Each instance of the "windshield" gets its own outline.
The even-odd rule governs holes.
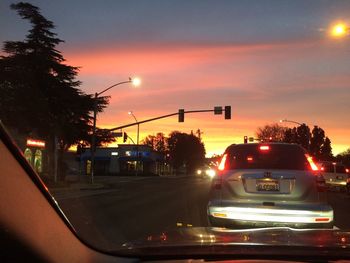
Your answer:
[[[344,173],[345,174],[346,173],[346,169],[345,166],[337,165],[336,168],[336,173]]]
[[[257,237],[241,235],[234,231],[269,229],[264,242],[281,247],[290,241],[275,244],[272,240],[280,227],[292,230],[278,232],[278,236],[289,238],[306,229],[319,234],[321,230],[344,231],[350,229],[350,182],[345,167],[350,167],[350,58],[350,1],[290,0],[213,1],[209,0],[85,1],[3,0],[0,4],[0,120],[33,170],[42,180],[82,240],[98,249],[114,252],[127,247],[132,255],[134,246],[182,245],[228,243],[260,243]],[[322,237],[313,242],[310,235],[299,244],[317,246]],[[336,245],[341,245],[340,236],[331,231]],[[331,242],[326,243],[318,246],[326,248]]]
[[[335,172],[335,169],[333,164],[331,163],[324,163],[323,165],[322,163],[322,168],[321,168],[324,172],[333,173]]]

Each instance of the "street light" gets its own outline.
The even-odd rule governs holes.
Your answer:
[[[113,85],[98,93],[96,91],[94,98],[94,106],[93,111],[94,109],[93,116],[93,131],[91,145],[91,183],[95,182],[94,181],[94,177],[95,157],[96,133],[97,105],[97,100],[99,96],[114,87],[120,85],[128,83],[132,83],[135,87],[140,85],[141,82],[139,78],[130,78],[129,76],[129,80],[117,83]]]
[[[295,121],[284,119],[282,119],[278,122],[282,123],[283,122],[287,122],[296,124],[300,126],[303,124]]]
[[[134,112],[130,111],[128,113],[130,116],[131,114],[137,124],[137,149],[136,147],[137,151],[136,149],[137,155],[136,155],[137,157],[136,172],[136,176],[138,172],[138,168],[139,154],[139,124],[137,119],[133,113]]]
[[[333,37],[339,38],[349,34],[350,32],[350,27],[343,23],[337,23],[331,28],[330,33]]]
[[[136,123],[138,123],[138,121],[136,117],[135,116],[132,111],[129,111],[128,113],[130,116],[131,114],[134,119]],[[137,145],[139,144],[139,124],[137,124]]]

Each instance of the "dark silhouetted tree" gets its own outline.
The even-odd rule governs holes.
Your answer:
[[[267,125],[263,128],[258,128],[257,135],[259,139],[267,140],[268,137],[277,138],[272,141],[282,141],[288,143],[295,143],[300,145],[310,152],[315,157],[320,160],[331,160],[334,158],[332,154],[331,140],[325,136],[325,133],[323,129],[315,125],[311,133],[309,128],[306,124],[302,124],[297,127],[280,129],[278,125]],[[277,139],[282,138],[283,139]]]
[[[94,104],[94,96],[85,94],[78,88],[81,83],[76,80],[78,68],[64,64],[65,60],[60,52],[56,48],[59,43],[64,42],[51,31],[54,27],[53,23],[41,15],[39,8],[28,3],[19,2],[10,6],[16,11],[22,19],[28,20],[32,26],[24,41],[5,41],[3,51],[8,55],[0,57],[0,102],[0,118],[4,124],[12,128],[25,136],[31,134],[46,140],[49,152],[53,153],[55,137],[60,145],[61,154],[71,146],[82,140],[88,142],[91,136],[91,118],[90,114],[93,110]],[[108,102],[106,97],[98,98],[97,106],[98,111],[102,111]]]
[[[305,124],[302,124],[297,127],[290,128],[286,129],[284,136],[284,140],[282,141],[289,143],[296,143],[300,145],[306,149],[309,149],[310,145],[310,140],[311,136],[309,127]]]
[[[345,151],[337,155],[336,158],[337,161],[342,163],[348,167],[349,169],[350,167],[350,148]]]
[[[167,148],[167,139],[164,134],[165,133],[157,133],[155,140],[155,150],[159,152],[164,152],[162,153],[166,152]]]
[[[284,137],[283,141],[287,143],[296,143],[298,142],[297,135],[297,130],[295,126],[294,128],[290,128],[286,129],[284,136]]]
[[[320,152],[320,158],[323,160],[330,161],[334,159],[334,158],[332,154],[332,150],[330,138],[326,137],[321,147]]]
[[[99,127],[96,131],[96,146],[108,146],[108,144],[116,141],[115,137],[112,134],[108,129],[99,129]],[[89,144],[91,141],[91,136],[89,136]]]
[[[153,150],[164,153],[165,152],[167,151],[167,139],[164,134],[165,133],[157,133],[156,136],[152,135],[148,135],[143,141],[142,139],[142,143],[151,147],[152,147]]]
[[[191,173],[199,166],[204,164],[205,158],[205,149],[204,145],[196,135],[183,133],[177,131],[173,131],[169,136],[167,142],[170,156],[170,160],[174,168],[177,169],[185,164],[187,173]]]
[[[310,146],[310,150],[311,154],[317,158],[317,159],[321,159],[322,157],[321,149],[323,144],[325,140],[325,133],[323,129],[315,125],[312,131],[312,134]]]
[[[303,147],[308,150],[310,146],[310,140],[311,136],[309,127],[305,124],[301,124],[303,125],[299,125],[296,129],[297,134],[296,139],[297,137],[297,143]]]
[[[281,126],[276,123],[275,124],[267,125],[266,125],[263,127],[258,127],[256,133],[257,138],[261,141],[270,141],[281,142],[284,140],[284,136],[286,128]]]

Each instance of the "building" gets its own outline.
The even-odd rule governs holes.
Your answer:
[[[160,175],[169,171],[169,165],[166,164],[164,154],[154,151],[150,146],[144,145],[125,144],[112,148],[101,147],[96,149],[95,156],[95,176],[104,175]],[[79,159],[80,161],[80,167],[82,167],[82,174],[91,175],[91,153],[90,149],[84,149]]]

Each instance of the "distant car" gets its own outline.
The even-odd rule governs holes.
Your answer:
[[[312,159],[303,148],[295,144],[275,143],[264,143],[262,144],[245,144],[231,145],[226,149],[219,167],[219,174],[213,179],[208,208],[208,218],[211,226],[224,227],[254,227],[285,226],[297,228],[333,228],[333,208],[326,203],[325,182]]]
[[[319,166],[321,173],[325,179],[325,182],[328,189],[332,191],[346,191],[347,187],[348,175],[346,171],[346,167],[342,164],[334,162],[319,162]]]
[[[350,194],[350,168],[348,167],[346,167],[345,170],[346,170],[347,178],[346,191],[349,196]]]
[[[210,178],[210,179],[214,177],[215,176],[217,172],[216,173],[216,168],[212,167],[208,165],[203,165],[205,166],[199,167],[196,171],[196,175],[202,178]]]

